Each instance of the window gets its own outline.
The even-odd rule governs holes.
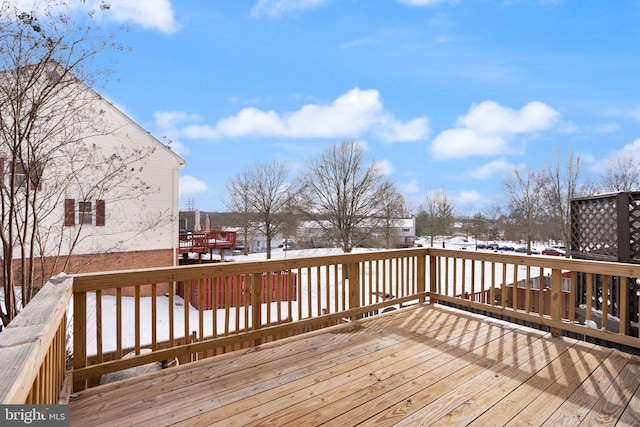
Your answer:
[[[79,201],[78,206],[79,206],[78,213],[78,222],[81,224],[93,224],[93,217],[92,202]]]
[[[402,231],[403,232],[407,233],[411,231],[409,228],[403,228]]]
[[[105,200],[85,201],[78,201],[77,204],[75,199],[65,199],[64,206],[64,226],[73,226],[77,224],[82,224],[100,226],[105,226],[106,212]]]
[[[26,174],[25,170],[24,165],[20,163],[16,163],[15,168],[15,173],[13,176],[14,186],[17,187],[26,187],[27,183],[26,182]]]
[[[15,162],[15,172],[14,169],[14,163],[10,161],[8,170],[6,172],[8,177],[11,177],[13,171],[13,183],[16,188],[27,188],[27,184],[30,184],[29,189],[32,190],[42,190],[41,178],[43,169],[40,163],[36,162],[30,166],[22,162]],[[27,180],[29,177],[29,183]]]

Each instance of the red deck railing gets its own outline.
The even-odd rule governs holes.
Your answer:
[[[203,253],[213,255],[213,251],[220,250],[222,261],[224,258],[224,250],[236,248],[236,238],[237,236],[235,231],[217,230],[212,230],[207,232],[189,233],[179,233],[179,240],[178,245],[179,253],[186,261],[189,253],[194,253],[199,254],[198,260],[201,261]]]

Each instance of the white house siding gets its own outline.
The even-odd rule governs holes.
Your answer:
[[[64,240],[62,246],[62,255],[69,254],[71,242],[80,227],[80,239],[73,251],[73,255],[81,255],[144,251],[172,251],[174,260],[178,233],[178,171],[185,164],[184,160],[170,150],[112,105],[101,98],[96,98],[96,108],[104,111],[102,117],[110,130],[108,134],[87,136],[83,141],[90,146],[94,144],[107,154],[120,154],[124,145],[128,149],[138,148],[143,149],[156,148],[148,158],[130,164],[127,171],[127,179],[115,186],[114,190],[95,196],[94,202],[97,198],[105,201],[105,219],[104,226],[90,225],[75,225],[64,227]],[[47,227],[54,223],[63,224],[65,217],[64,200],[60,200],[56,209],[57,214],[51,215],[43,226]],[[141,196],[134,191],[129,189],[134,177],[140,177],[150,188],[147,195]],[[70,186],[63,198],[76,200],[76,212],[78,209],[78,203],[83,197],[81,188]],[[56,169],[50,168],[43,173],[45,189],[48,176],[58,173],[66,165],[56,165]],[[89,174],[86,174],[80,179],[86,183],[96,179]],[[47,255],[52,257],[58,248],[52,246],[47,248]]]

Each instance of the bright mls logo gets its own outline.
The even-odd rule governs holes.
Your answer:
[[[2,426],[22,426],[26,425],[35,426],[69,426],[68,405],[0,405],[0,421]]]

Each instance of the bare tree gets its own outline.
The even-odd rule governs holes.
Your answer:
[[[379,207],[378,218],[381,222],[384,247],[389,248],[394,247],[396,243],[395,238],[397,237],[395,232],[400,220],[407,216],[407,211],[404,197],[399,191],[395,185],[389,182],[386,182],[382,184],[378,193],[380,202]]]
[[[561,165],[561,158],[560,151],[557,150],[554,163],[544,172],[545,196],[543,199],[547,204],[547,208],[551,223],[555,225],[556,230],[549,230],[556,232],[561,238],[563,242],[569,250],[571,221],[570,214],[570,200],[580,195],[580,185],[582,178],[583,162],[580,156],[570,152],[565,165]],[[571,255],[568,250],[567,255]]]
[[[36,290],[48,277],[61,271],[74,272],[70,260],[75,249],[90,239],[93,233],[82,226],[89,220],[103,222],[105,212],[94,204],[108,197],[111,201],[127,198],[133,199],[153,191],[153,186],[136,177],[154,148],[136,150],[126,146],[114,147],[115,142],[105,137],[121,130],[106,110],[106,102],[90,88],[101,73],[93,68],[92,59],[108,48],[119,47],[93,22],[94,10],[87,16],[76,16],[71,12],[65,14],[64,2],[46,4],[37,11],[19,9],[14,1],[0,0],[0,172],[3,178],[0,182],[0,238],[2,245],[2,281],[5,304],[0,306],[0,318],[5,326],[17,315],[21,305],[16,299],[15,286],[21,286],[22,305],[27,304]],[[81,207],[80,223],[73,227],[65,226],[70,220],[62,208],[71,194]],[[119,244],[117,237],[105,235],[98,250],[111,251]],[[162,212],[157,217],[140,219],[150,223],[162,221]],[[108,6],[100,4],[98,9],[107,10]]]
[[[520,231],[526,241],[527,253],[531,254],[531,242],[535,237],[539,221],[544,211],[543,196],[544,192],[545,178],[543,173],[539,174],[532,171],[527,171],[525,175],[516,169],[513,174],[512,178],[505,182],[505,187],[510,199],[510,214],[511,218]]]
[[[251,194],[249,186],[252,182],[250,175],[250,171],[244,171],[239,173],[236,177],[227,181],[226,187],[228,196],[225,201],[228,210],[237,214],[236,222],[238,221],[242,229],[243,253],[247,256],[249,245],[248,239],[249,233],[253,230],[255,221],[255,211],[250,198]]]
[[[363,163],[363,148],[353,140],[327,147],[318,158],[309,163],[304,173],[299,179],[300,194],[299,205],[304,213],[320,227],[330,239],[340,246],[345,253],[351,252],[354,247],[365,244],[375,230],[380,228],[374,221],[379,212],[382,193],[382,173],[374,161],[366,167]]]
[[[256,228],[266,237],[267,259],[271,259],[271,240],[287,225],[286,220],[291,204],[293,196],[290,187],[287,183],[288,169],[284,163],[274,162],[263,164],[258,164],[240,174],[234,179],[229,182],[227,186],[231,200],[240,201],[244,209],[253,214],[257,221]]]
[[[446,236],[450,235],[454,217],[454,204],[447,196],[445,190],[435,190],[427,194],[422,210],[419,215],[421,219],[422,225],[427,232],[430,239],[430,243],[433,248],[435,236]]]
[[[489,207],[485,213],[488,223],[488,227],[487,240],[497,240],[501,231],[502,233],[501,226],[502,210],[500,206],[496,204],[494,204]]]
[[[629,155],[625,155],[616,158],[607,162],[605,172],[599,176],[603,192],[620,192],[637,191],[640,187],[640,165],[637,159]]]

